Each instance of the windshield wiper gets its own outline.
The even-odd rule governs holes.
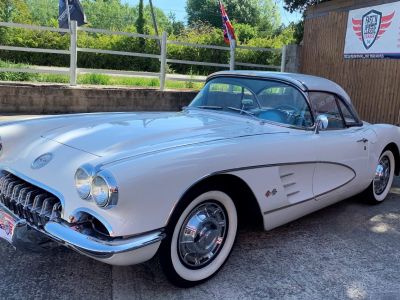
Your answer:
[[[244,113],[249,116],[250,116],[258,121],[262,121],[257,117],[256,117],[254,113],[241,109],[232,107],[226,107],[229,109],[235,111],[240,112],[240,114]]]
[[[204,109],[217,110],[222,110],[223,108],[224,107],[216,106],[196,106],[196,108]]]

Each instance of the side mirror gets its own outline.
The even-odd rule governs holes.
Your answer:
[[[325,115],[318,115],[315,122],[315,134],[320,134],[318,133],[322,130],[326,130],[328,128],[329,122],[328,117]]]

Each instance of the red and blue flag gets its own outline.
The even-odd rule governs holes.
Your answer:
[[[224,35],[224,39],[227,44],[230,44],[232,40],[236,40],[236,37],[234,29],[231,23],[224,6],[222,2],[220,1],[219,1],[223,24]]]

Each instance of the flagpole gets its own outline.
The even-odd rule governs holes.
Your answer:
[[[69,4],[69,0],[65,0],[67,12],[68,20],[68,27],[70,31],[71,29],[71,20],[70,11]]]
[[[230,42],[230,70],[235,70],[235,61],[236,45],[236,40],[232,39]]]
[[[149,0],[150,7],[152,19],[153,24],[156,35],[159,37],[159,33],[158,28],[156,17],[154,10],[154,7],[152,1],[153,0]],[[157,41],[157,42],[160,49],[161,51],[161,42],[158,38]]]

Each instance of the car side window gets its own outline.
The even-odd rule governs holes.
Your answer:
[[[326,115],[329,121],[327,130],[334,130],[341,129],[345,128],[344,120],[343,120],[341,112],[338,105],[338,102],[335,96],[332,94],[321,92],[312,92],[309,94],[309,98],[316,115]]]
[[[338,101],[339,103],[340,108],[343,115],[343,117],[345,121],[346,125],[350,126],[358,123],[353,115],[348,108],[342,101]]]

